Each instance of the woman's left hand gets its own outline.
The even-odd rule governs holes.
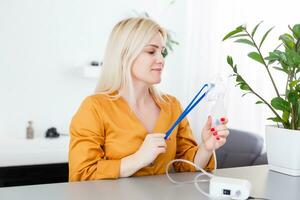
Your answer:
[[[226,141],[226,139],[229,134],[228,128],[227,128],[226,124],[228,123],[228,119],[225,117],[220,118],[219,120],[221,123],[221,124],[214,127],[212,127],[212,118],[213,117],[209,116],[205,125],[202,130],[202,139],[203,147],[209,152],[217,149],[224,145]]]

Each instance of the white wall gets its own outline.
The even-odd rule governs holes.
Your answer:
[[[83,77],[83,67],[93,60],[101,60],[109,33],[116,22],[126,17],[132,16],[132,9],[141,12],[146,11],[161,24],[175,33],[175,39],[181,44],[167,57],[163,81],[160,86],[165,91],[177,96],[185,106],[205,82],[209,81],[210,77],[218,71],[224,73],[230,71],[226,63],[226,55],[231,54],[241,66],[241,73],[246,74],[253,86],[266,95],[267,100],[272,97],[273,91],[263,68],[247,58],[248,49],[229,41],[221,42],[222,37],[229,31],[238,25],[246,23],[251,27],[261,20],[265,21],[261,30],[265,30],[271,26],[276,26],[265,43],[265,53],[274,47],[279,35],[287,30],[287,25],[297,23],[296,13],[300,3],[296,0],[287,0],[285,5],[291,5],[288,10],[282,8],[280,1],[263,1],[255,0],[247,3],[237,0],[224,1],[220,0],[205,1],[191,0],[185,1],[177,0],[171,5],[172,0],[28,0],[0,0],[0,7],[0,137],[25,137],[25,129],[28,120],[33,120],[36,135],[42,136],[49,127],[53,126],[57,127],[59,132],[67,133],[70,120],[85,96],[93,93],[97,80]],[[270,116],[266,107],[254,105],[256,98],[250,96],[241,98],[242,93],[238,88],[234,88],[233,78],[230,82],[228,112],[230,120],[229,126],[258,133],[264,134],[265,117]],[[206,119],[207,111],[206,106],[203,102],[189,117],[196,136],[200,137],[200,128]],[[279,74],[273,73],[279,86],[283,85]]]
[[[28,120],[33,120],[36,135],[42,136],[49,127],[53,126],[57,127],[59,132],[67,133],[70,120],[83,98],[93,92],[97,80],[83,77],[83,67],[93,60],[101,60],[108,35],[116,22],[125,17],[132,16],[132,9],[142,12],[146,11],[163,25],[176,33],[176,38],[182,45],[176,49],[175,53],[170,55],[167,64],[172,75],[166,76],[162,88],[172,93],[176,88],[171,87],[177,79],[177,70],[182,63],[181,54],[183,50],[185,4],[181,0],[170,6],[170,1],[129,0],[125,1],[111,0],[31,0],[24,1],[20,0],[0,0],[0,90],[1,94],[0,103],[0,137],[14,137],[18,138],[25,137],[25,130]]]
[[[258,63],[248,58],[247,54],[255,49],[249,46],[232,42],[235,40],[221,42],[222,38],[230,31],[240,25],[246,24],[251,31],[256,24],[263,20],[263,22],[254,36],[259,43],[263,35],[270,27],[275,26],[262,47],[263,56],[267,56],[280,42],[278,39],[279,35],[289,31],[287,26],[299,23],[299,18],[297,15],[300,5],[300,1],[294,0],[285,0],[284,3],[279,0],[254,0],[250,1],[232,0],[213,0],[207,1],[187,0],[187,32],[190,36],[187,37],[185,54],[186,64],[187,69],[185,74],[186,96],[192,97],[197,91],[202,84],[209,81],[218,71],[222,74],[233,74],[226,61],[226,55],[232,55],[239,67],[239,71],[255,91],[262,95],[267,101],[276,96],[270,80],[264,67]],[[256,105],[255,103],[258,99],[253,95],[247,95],[242,98],[243,92],[237,87],[233,87],[236,83],[232,77],[228,82],[227,115],[229,119],[228,127],[254,132],[264,136],[264,128],[266,124],[272,124],[271,120],[266,122],[266,118],[274,116],[269,111],[268,107],[264,105]],[[208,113],[206,104],[203,103],[189,115],[193,130],[197,131],[196,136],[200,137],[200,132],[202,125],[206,119]],[[286,82],[286,76],[278,71],[271,69],[272,74],[281,93],[283,93]]]

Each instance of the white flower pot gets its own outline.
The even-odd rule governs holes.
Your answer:
[[[281,128],[274,126],[266,126],[266,144],[267,152],[269,167],[271,170],[279,172],[293,176],[300,176],[300,130],[292,130]]]

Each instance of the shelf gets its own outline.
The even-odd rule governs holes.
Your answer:
[[[68,161],[69,140],[69,136],[62,136],[58,138],[45,138],[23,139],[11,139],[13,138],[5,139],[0,139],[0,167],[22,166],[29,165],[53,164],[58,163],[67,163]]]

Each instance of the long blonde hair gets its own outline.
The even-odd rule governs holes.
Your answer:
[[[138,18],[130,18],[123,20],[116,24],[111,33],[107,44],[100,76],[95,92],[108,95],[113,98],[118,98],[120,94],[117,92],[124,89],[129,95],[129,102],[134,103],[134,94],[132,82],[131,68],[135,60],[145,46],[157,33],[161,34],[165,43],[167,36],[166,30],[154,21],[148,18],[136,17]],[[158,100],[163,101],[162,94],[152,85],[150,89],[151,94]]]

